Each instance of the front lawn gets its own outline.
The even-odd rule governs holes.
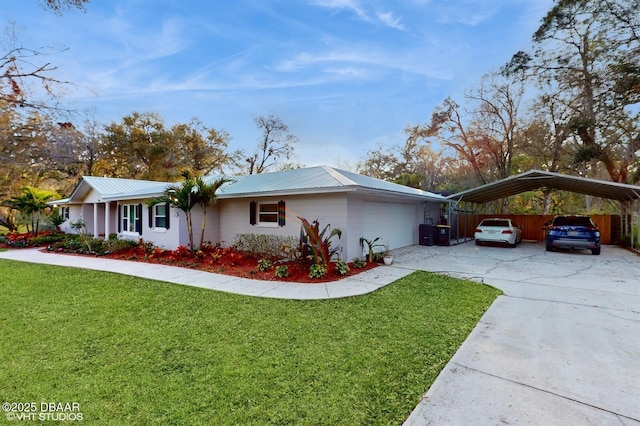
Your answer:
[[[344,299],[317,301],[296,301],[255,298],[101,272],[0,260],[0,366],[0,399],[4,402],[78,402],[85,423],[94,424],[369,424],[401,424],[500,291],[487,286],[419,271],[372,294]]]

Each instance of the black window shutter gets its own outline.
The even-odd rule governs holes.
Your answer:
[[[285,201],[281,200],[278,203],[278,225],[282,227],[283,226],[285,226],[286,222],[286,218]]]
[[[257,223],[256,220],[256,215],[257,205],[255,201],[252,201],[250,204],[250,223],[251,225],[255,225]]]
[[[119,203],[117,206],[117,230],[119,234],[121,232],[122,220],[122,207]]]
[[[169,229],[170,227],[170,203],[166,203],[165,206],[165,213],[166,217],[165,221],[166,225],[166,229]]]
[[[153,211],[155,207],[156,206],[148,206],[148,225],[150,229],[154,228],[153,219]]]
[[[142,235],[142,204],[138,204],[136,207],[136,215],[135,226],[136,232]]]

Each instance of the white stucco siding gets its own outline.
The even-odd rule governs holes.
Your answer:
[[[151,242],[157,247],[167,250],[175,250],[179,245],[188,245],[188,238],[186,238],[186,233],[183,229],[186,228],[186,224],[183,213],[173,208],[170,208],[169,215],[169,228],[155,228],[152,219],[150,222],[150,209],[146,204],[147,200],[139,200],[125,200],[110,203],[110,211],[113,216],[113,221],[111,221],[109,226],[115,234],[119,228],[118,237],[122,239],[137,240],[141,238],[147,242]],[[142,229],[142,233],[122,231],[122,213],[118,214],[118,205],[138,205],[142,205],[141,225]],[[99,208],[104,209],[104,205],[102,203]],[[185,238],[181,238],[184,232]]]
[[[363,227],[364,223],[363,219],[364,209],[364,200],[360,198],[351,196],[353,197],[349,197],[347,213],[347,222],[345,244],[346,250],[344,260],[347,261],[351,261],[357,257],[363,259],[363,251],[360,245],[360,239],[363,235],[364,230]]]
[[[64,222],[60,227],[61,231],[67,233],[75,233],[75,230],[71,227],[71,223],[75,222],[81,219],[83,210],[83,205],[68,205],[69,211],[69,219]]]
[[[207,216],[205,224],[205,231],[203,241],[205,243],[210,243],[214,245],[220,243],[220,233],[219,218],[218,203],[212,206],[207,209]],[[192,217],[194,241],[195,245],[199,246],[202,232],[203,212],[200,206],[197,206],[192,209]],[[183,223],[186,229],[186,219]],[[179,216],[184,217],[184,213]],[[188,242],[188,232],[186,236]]]
[[[102,195],[98,192],[93,189],[91,189],[84,198],[82,202],[87,203],[102,202]]]
[[[347,221],[347,201],[346,194],[321,194],[315,195],[255,198],[227,199],[219,201],[220,213],[220,243],[224,246],[229,246],[234,243],[236,235],[245,233],[299,236],[301,222],[296,216],[305,218],[310,222],[318,218],[321,229],[328,224],[332,225],[329,230],[337,228],[342,230],[343,234],[340,240],[334,237],[333,243],[346,249],[347,245],[346,237]],[[258,224],[250,225],[250,204],[252,200],[258,203],[276,203],[280,200],[284,201],[286,214],[285,226],[267,226]]]
[[[422,221],[422,216],[423,212],[422,203],[416,203],[406,204],[365,201],[363,205],[363,237],[369,240],[380,237],[379,243],[384,244],[388,244],[390,249],[398,248],[410,245],[417,244],[418,236],[418,226]]]

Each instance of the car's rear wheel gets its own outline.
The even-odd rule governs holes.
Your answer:
[[[594,255],[600,255],[601,251],[601,248],[599,247],[591,250],[593,256]]]
[[[546,251],[551,252],[553,249],[554,248],[550,245],[546,245]]]

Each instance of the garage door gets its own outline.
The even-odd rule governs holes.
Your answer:
[[[415,244],[414,240],[414,236],[417,231],[416,213],[417,205],[397,204],[370,202],[364,202],[364,215],[363,234],[365,238],[369,239],[380,237],[379,243],[388,244],[391,249]]]

